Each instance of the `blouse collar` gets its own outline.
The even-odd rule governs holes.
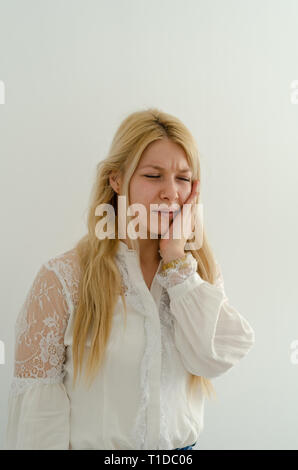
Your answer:
[[[133,254],[137,255],[137,251],[133,249],[128,248],[128,247],[125,242],[124,242],[119,239],[118,242],[118,249],[117,254],[127,255],[128,254]],[[162,260],[161,258],[160,262],[160,264]],[[160,251],[159,252],[160,254]]]
[[[137,254],[136,250],[128,248],[128,247],[124,241],[118,240],[118,253],[122,254],[133,253]]]
[[[128,248],[125,242],[118,240],[118,248],[117,255],[122,255],[127,262],[127,266],[131,266],[130,273],[134,283],[141,282],[144,287],[145,283],[144,278],[141,269],[140,265],[140,261],[137,255],[137,251],[133,249]],[[156,283],[156,277],[160,270],[162,263],[162,259],[161,259],[150,288],[150,292],[152,295],[154,291],[155,293],[156,300],[159,305],[159,301],[161,293],[161,287],[157,281]],[[146,287],[146,293],[148,290],[146,285]]]

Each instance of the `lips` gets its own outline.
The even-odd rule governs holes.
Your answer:
[[[168,216],[169,219],[171,219],[179,212],[177,211],[155,211],[153,212],[157,213],[163,217]]]
[[[153,212],[166,213],[176,213],[180,210],[176,209],[171,210],[167,210],[161,209],[163,210],[159,209],[161,210],[153,210]]]
[[[173,215],[177,213],[179,211],[154,211],[152,212],[158,213],[163,215],[170,214],[168,215]]]

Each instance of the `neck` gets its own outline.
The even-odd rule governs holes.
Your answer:
[[[161,257],[159,253],[159,239],[139,239],[138,242],[139,242],[140,252],[140,260],[142,265],[146,266],[150,266],[154,264],[158,264],[162,258]],[[126,239],[121,240],[128,246],[130,246],[129,245]]]

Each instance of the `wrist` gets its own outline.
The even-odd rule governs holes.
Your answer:
[[[185,252],[183,251],[182,253],[180,250],[180,252],[163,254],[161,252],[161,258],[162,256],[163,263],[168,263],[172,261],[177,259],[182,258],[185,256]]]
[[[164,272],[173,269],[177,269],[175,268],[179,267],[178,269],[183,266],[183,267],[188,264],[187,261],[187,256],[185,253],[184,255],[179,257],[175,257],[173,260],[166,262],[163,261],[161,269],[161,272]]]

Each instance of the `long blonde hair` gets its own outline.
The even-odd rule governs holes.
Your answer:
[[[99,218],[95,214],[96,207],[101,204],[112,204],[115,211],[115,222],[116,234],[118,230],[117,203],[117,195],[112,188],[109,182],[110,172],[119,171],[123,179],[123,192],[126,197],[127,208],[129,204],[129,182],[139,162],[143,152],[150,143],[159,139],[167,138],[178,144],[184,149],[189,164],[192,170],[194,179],[200,179],[200,167],[198,150],[193,136],[184,124],[177,118],[156,108],[150,108],[145,110],[134,112],[124,119],[117,130],[112,141],[107,157],[97,165],[97,172],[91,195],[87,222],[88,232],[75,246],[79,260],[81,272],[78,301],[75,313],[72,348],[74,371],[74,384],[82,368],[87,336],[91,334],[91,346],[86,366],[86,378],[92,380],[102,363],[111,329],[113,313],[119,294],[123,302],[125,314],[125,322],[127,313],[120,272],[114,258],[118,248],[119,240],[107,238],[101,240],[97,237],[95,228]],[[197,261],[197,271],[202,278],[212,284],[216,281],[216,263],[203,228],[203,243],[200,249],[190,251]],[[192,394],[200,384],[203,392],[210,397],[211,392],[216,395],[211,382],[207,378],[189,373],[189,390]],[[139,253],[138,242],[131,239],[131,245]]]

